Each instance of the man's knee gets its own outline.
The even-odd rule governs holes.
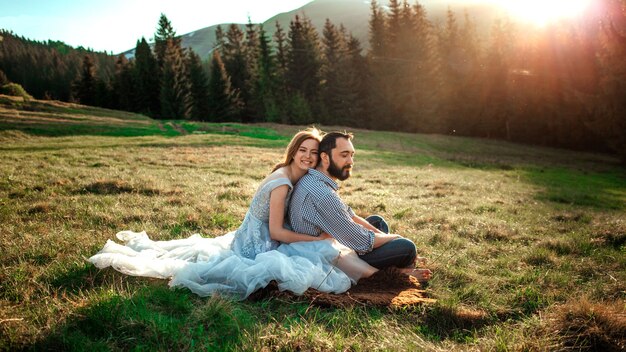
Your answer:
[[[413,265],[417,256],[417,252],[415,244],[410,240],[406,238],[399,238],[392,241],[397,247],[399,252],[403,253],[405,258],[396,265],[399,267],[405,267]]]
[[[373,226],[381,231],[385,233],[389,233],[389,227],[387,223],[383,217],[378,215],[370,215],[372,216],[368,216],[365,220],[367,221]]]

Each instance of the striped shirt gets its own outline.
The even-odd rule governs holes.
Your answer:
[[[359,254],[364,254],[373,250],[374,238],[374,232],[367,229],[353,221],[354,211],[339,198],[337,193],[338,185],[326,175],[314,169],[309,169],[308,173],[301,178],[294,188],[289,205],[289,221],[293,231],[318,237],[324,231],[332,236],[340,243],[354,250]]]

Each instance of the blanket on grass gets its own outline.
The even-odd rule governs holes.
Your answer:
[[[404,307],[437,302],[434,298],[429,298],[427,292],[416,279],[401,273],[394,267],[379,271],[368,278],[362,279],[348,291],[342,294],[334,294],[321,292],[314,289],[309,289],[301,296],[297,296],[287,291],[279,291],[276,283],[272,282],[266,287],[252,294],[248,299],[255,301],[270,298],[283,298],[298,301],[307,301],[314,305],[325,307],[345,308],[358,305],[363,306],[396,307]]]

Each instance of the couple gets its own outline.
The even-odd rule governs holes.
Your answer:
[[[239,299],[244,299],[273,280],[277,282],[279,289],[301,294],[310,287],[324,292],[341,293],[346,291],[361,278],[370,276],[380,269],[393,266],[423,282],[431,278],[430,269],[414,269],[417,258],[415,245],[409,240],[393,234],[387,234],[388,228],[382,217],[374,216],[364,219],[355,214],[337,195],[337,180],[345,180],[351,175],[354,153],[351,134],[334,132],[323,135],[316,127],[297,132],[288,145],[283,162],[275,166],[273,172],[264,179],[255,194],[242,224],[237,230],[215,238],[203,238],[196,234],[186,239],[165,241],[153,241],[143,232],[122,231],[116,236],[126,244],[121,245],[109,240],[101,251],[88,260],[100,268],[110,267],[129,275],[171,279],[168,285],[186,287],[200,296],[220,294]]]

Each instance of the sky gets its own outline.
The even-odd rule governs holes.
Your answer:
[[[246,23],[249,16],[253,23],[263,22],[277,14],[299,8],[312,0],[0,0],[0,28],[13,31],[17,35],[39,41],[50,40],[60,40],[74,47],[82,46],[98,51],[112,52],[116,54],[135,47],[136,43],[142,36],[148,39],[153,38],[161,12],[165,14],[178,34],[184,34],[219,23]]]

